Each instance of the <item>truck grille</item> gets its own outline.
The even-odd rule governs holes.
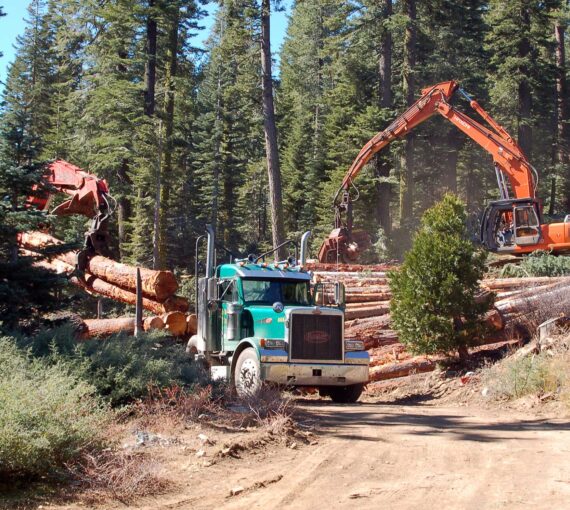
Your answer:
[[[343,357],[342,340],[342,316],[336,315],[322,315],[292,314],[290,319],[291,341],[291,360],[300,360],[342,361]]]

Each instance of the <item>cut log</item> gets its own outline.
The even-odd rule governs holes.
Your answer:
[[[162,319],[165,325],[165,329],[169,331],[171,335],[177,337],[186,335],[187,325],[186,316],[183,312],[173,311],[162,315]]]
[[[570,277],[526,277],[522,278],[510,278],[490,279],[486,279],[481,282],[481,286],[489,289],[490,290],[511,290],[520,288],[527,289],[530,287],[535,287],[555,283],[570,282]]]
[[[389,292],[380,292],[378,293],[373,293],[347,294],[346,299],[347,303],[361,303],[379,301],[388,301],[392,298],[392,294]]]
[[[549,285],[547,290],[535,289],[531,295],[526,294],[522,297],[518,296],[513,299],[502,300],[495,303],[495,308],[502,314],[504,318],[511,317],[529,312],[536,311],[538,307],[547,307],[551,304],[557,304],[563,302],[567,302],[570,294],[570,283],[562,282],[553,288]]]
[[[187,329],[186,331],[188,335],[195,335],[197,332],[197,327],[198,323],[196,314],[191,314],[186,317],[187,324]]]
[[[82,288],[90,294],[95,294],[128,304],[136,305],[136,294],[111,284],[90,274],[86,273],[84,278],[73,277],[69,280],[74,284]],[[176,311],[177,302],[161,303],[151,300],[147,298],[143,298],[143,308],[156,314],[161,315],[168,312]],[[188,307],[183,307],[186,311]]]
[[[53,246],[62,245],[66,243],[46,233],[38,231],[33,231],[31,232],[23,232],[18,234],[17,240],[19,245],[26,248],[31,250],[38,249],[44,249],[48,247]]]
[[[384,315],[390,310],[389,302],[380,302],[373,306],[365,306],[354,309],[347,309],[345,313],[345,320],[351,320],[359,318],[366,318]]]
[[[346,304],[359,303],[365,303],[383,301],[387,301],[392,298],[392,294],[389,292],[377,292],[373,293],[369,292],[354,292],[350,293],[346,293]],[[334,294],[325,293],[324,298],[325,302],[329,302],[326,300],[334,300]]]
[[[329,264],[314,262],[307,262],[304,267],[307,270],[320,273],[323,272],[330,272],[335,273],[339,272],[344,273],[350,273],[363,272],[367,274],[371,272],[384,272],[390,270],[397,269],[398,265],[393,262],[385,264],[370,265],[350,264]]]
[[[136,288],[136,267],[123,264],[101,256],[93,256],[88,260],[86,268],[87,272],[114,285],[134,292]],[[157,301],[162,302],[175,293],[178,287],[177,281],[173,273],[169,271],[162,271],[140,268],[143,295]],[[19,244],[30,251],[63,244],[63,242],[47,234],[40,232],[29,232],[19,234]],[[76,251],[54,255],[54,258],[60,260],[72,266],[76,265]]]
[[[164,307],[168,310],[184,312],[188,312],[189,308],[189,301],[185,298],[181,296],[173,295],[168,298],[162,303]]]
[[[100,256],[95,256],[87,261],[86,271],[108,282],[123,288],[131,290],[136,290],[136,267],[116,262],[110,259]],[[174,295],[178,287],[174,274],[169,271],[160,271],[140,268],[143,295],[155,299],[160,302],[162,302]]]
[[[359,294],[378,293],[391,293],[391,288],[387,285],[362,285],[360,286],[345,286],[345,290],[347,295],[356,294],[361,295]]]
[[[396,378],[405,377],[412,374],[429,372],[434,370],[436,366],[436,361],[428,359],[413,359],[401,363],[385,365],[378,367],[373,367],[370,372],[370,381],[379,381]]]
[[[134,334],[135,324],[135,318],[113,318],[111,319],[88,319],[84,320],[77,339],[83,340],[100,337],[105,337],[122,332],[126,333],[130,335]]]
[[[500,331],[504,329],[505,323],[504,319],[500,312],[497,309],[493,308],[486,313],[484,317],[484,323],[493,330]]]
[[[146,317],[143,322],[143,327],[144,331],[157,330],[161,330],[165,328],[164,320],[159,316],[152,316],[150,317]]]
[[[67,275],[71,274],[74,270],[74,267],[71,266],[60,260],[54,259],[50,261],[41,259],[33,262],[32,266],[42,268],[47,270],[52,271],[58,274]]]
[[[373,317],[357,319],[345,322],[345,332],[354,336],[365,335],[371,332],[376,332],[376,331],[389,328],[391,323],[390,314],[383,314],[385,315]]]

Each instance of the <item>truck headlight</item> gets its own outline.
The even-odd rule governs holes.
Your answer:
[[[364,342],[359,340],[345,340],[345,351],[361,351],[365,350]]]
[[[284,340],[278,339],[261,339],[260,342],[260,346],[265,349],[284,350],[286,350],[286,344]]]

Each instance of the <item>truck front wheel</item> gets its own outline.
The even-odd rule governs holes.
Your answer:
[[[338,403],[354,403],[358,400],[362,393],[364,388],[364,384],[354,384],[356,385],[342,386],[331,386],[326,388],[326,394],[331,398],[333,402]]]
[[[233,382],[237,393],[239,397],[245,397],[257,394],[261,388],[262,383],[261,378],[261,369],[259,359],[255,350],[251,347],[243,350],[240,354],[236,363]]]

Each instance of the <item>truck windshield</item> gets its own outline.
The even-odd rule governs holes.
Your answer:
[[[308,283],[306,282],[275,280],[242,279],[244,299],[248,303],[272,304],[279,300],[286,305],[310,305],[309,300]]]

